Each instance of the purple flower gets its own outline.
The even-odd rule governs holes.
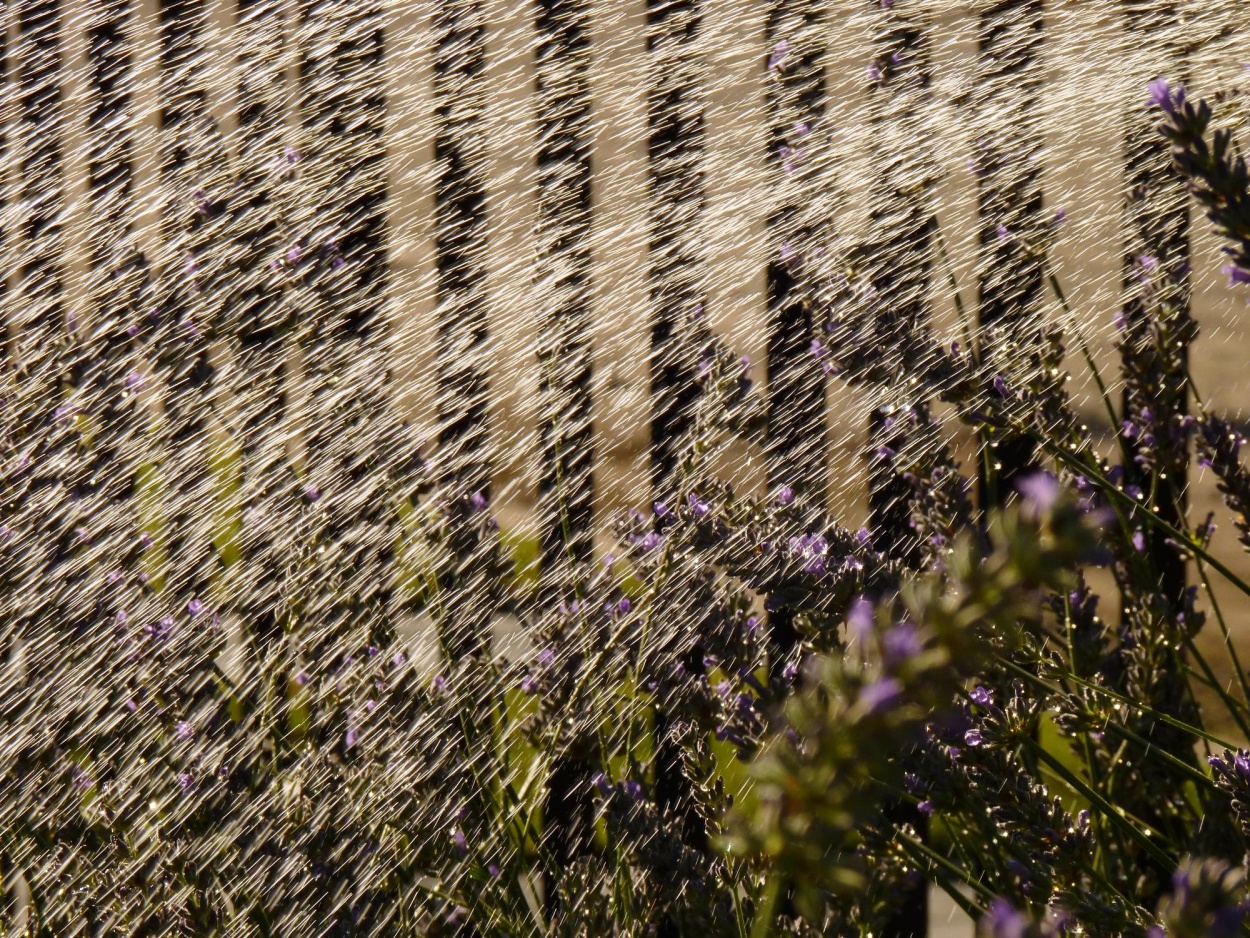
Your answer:
[[[1066,209],[1061,206],[1056,209],[1053,219],[1053,224],[1057,226],[1064,223],[1066,219]]]
[[[546,646],[538,653],[538,662],[540,666],[546,669],[551,667],[555,662],[555,654],[552,648]]]
[[[699,499],[696,494],[690,493],[687,500],[691,511],[696,517],[703,517],[707,515],[710,510],[710,504]]]
[[[592,783],[597,790],[602,794],[606,796],[612,791],[612,786],[611,782],[605,774],[601,772],[596,772],[592,777]]]
[[[302,157],[298,150],[293,146],[287,145],[284,150],[284,158],[288,165],[292,165],[300,161]]]
[[[827,354],[827,350],[824,346],[821,340],[818,338],[812,340],[810,348],[810,354],[817,358],[822,358]]]
[[[303,671],[299,671],[294,679],[296,684],[301,687],[306,685],[310,679],[309,675]]]
[[[777,70],[783,67],[785,59],[790,49],[790,45],[787,40],[783,39],[776,43],[770,56],[768,63],[768,68],[770,71]]]
[[[204,609],[204,605],[202,601],[197,598],[193,598],[188,604],[187,609],[188,613],[192,616],[198,616]]]
[[[860,701],[869,713],[880,713],[896,705],[902,693],[902,685],[893,678],[885,677],[872,682],[864,686],[860,693]]]
[[[181,741],[187,741],[194,737],[195,731],[194,725],[186,720],[177,722],[175,729],[176,737]]]
[[[1144,254],[1137,257],[1138,264],[1148,273],[1152,273],[1158,269],[1160,262],[1155,255]]]
[[[353,748],[356,744],[358,742],[359,736],[358,730],[354,727],[350,727],[346,730],[345,737],[345,744],[346,748]]]
[[[1241,284],[1250,284],[1250,271],[1245,270],[1235,265],[1224,265],[1221,270],[1228,278],[1228,284],[1230,287]]]
[[[1024,938],[1028,934],[1029,924],[1028,918],[1003,898],[994,898],[981,922],[984,932],[991,938]]]
[[[1160,77],[1147,84],[1152,103],[1169,115],[1173,115],[1185,101],[1185,89],[1180,86],[1173,88],[1165,78]]]
[[[303,493],[308,502],[314,502],[320,499],[321,495],[319,488],[315,485],[311,484],[307,484],[303,489]]]
[[[983,738],[979,730],[975,729],[970,729],[965,733],[964,740],[965,744],[969,747],[976,747],[982,744]]]
[[[489,863],[487,866],[487,873],[494,879],[498,879],[501,875],[501,870],[499,866],[494,863]]]
[[[1142,531],[1138,530],[1132,535],[1132,543],[1135,549],[1139,552],[1144,552],[1146,547],[1145,537]]]
[[[186,772],[177,774],[177,781],[183,793],[188,793],[194,785],[194,779],[192,775]]]
[[[628,780],[622,783],[622,789],[625,795],[632,801],[636,803],[642,799],[643,793],[642,787],[640,783],[634,780]]]
[[[1008,396],[1009,390],[1007,383],[1004,377],[1000,375],[996,375],[991,382],[994,390],[999,396],[1004,398]]]
[[[789,485],[784,485],[777,491],[776,498],[777,503],[783,507],[788,506],[794,502],[794,491]]]
[[[996,234],[997,238],[1000,243],[1005,243],[1011,239],[1012,235],[1011,231],[1004,224],[999,224],[996,229]]]
[[[872,603],[862,596],[855,599],[851,604],[848,610],[846,620],[848,627],[857,637],[866,638],[872,631],[875,618],[875,611]]]
[[[663,542],[663,536],[655,532],[650,532],[643,537],[640,543],[643,552],[649,552],[660,546]]]
[[[926,799],[920,802],[917,806],[917,810],[926,817],[932,816],[934,809],[932,802]]]
[[[286,252],[286,259],[289,264],[293,265],[298,264],[302,256],[302,250],[299,245],[294,245]]]
[[[131,390],[137,390],[143,387],[144,383],[143,375],[138,371],[130,371],[125,380],[125,386]]]
[[[870,530],[866,527],[862,527],[857,530],[855,537],[857,542],[861,546],[865,546],[869,544],[872,536]]]
[[[804,121],[800,121],[794,125],[794,134],[799,137],[806,136],[810,131],[810,125]]]
[[[866,70],[867,77],[874,82],[880,81],[882,76],[882,72],[880,68],[877,64],[873,63],[868,66]]]
[[[892,628],[885,634],[882,640],[883,652],[886,661],[891,664],[896,664],[919,654],[923,649],[923,645],[916,627],[908,623],[903,623]]]
[[[471,508],[476,512],[484,511],[488,506],[488,499],[481,491],[473,493],[470,499]]]
[[[982,706],[989,706],[992,700],[992,695],[990,691],[983,686],[978,686],[969,693],[969,698],[972,702]]]
[[[521,683],[521,689],[526,695],[531,695],[537,692],[537,681],[533,675],[527,674],[523,679]]]
[[[468,852],[467,840],[463,831],[459,828],[454,828],[452,840],[455,848],[458,852],[463,854]]]
[[[1045,471],[1028,474],[1017,481],[1017,489],[1032,511],[1042,513],[1051,510],[1059,499],[1060,489],[1058,479],[1052,474]]]

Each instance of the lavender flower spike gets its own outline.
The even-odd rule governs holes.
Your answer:
[[[1169,115],[1174,115],[1184,102],[1185,98],[1185,89],[1180,86],[1173,88],[1165,78],[1160,77],[1149,83],[1148,87],[1152,103],[1162,109]]]

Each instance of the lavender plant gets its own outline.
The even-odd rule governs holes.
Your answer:
[[[1127,466],[1101,455],[1063,388],[1064,335],[1040,330],[1023,356],[936,343],[921,302],[939,229],[926,204],[931,177],[891,163],[874,244],[822,263],[822,280],[787,266],[785,345],[819,350],[797,372],[822,382],[827,368],[878,401],[906,399],[874,420],[872,520],[863,528],[831,514],[793,426],[778,427],[778,395],[751,387],[746,364],[700,322],[697,244],[673,219],[699,206],[699,119],[683,105],[696,88],[699,3],[651,4],[656,421],[655,498],[618,519],[612,555],[593,557],[586,519],[588,466],[563,458],[563,440],[583,435],[589,407],[581,271],[588,210],[581,81],[545,61],[541,79],[565,90],[571,112],[549,114],[548,170],[574,176],[573,217],[553,201],[544,260],[570,274],[551,298],[552,360],[573,355],[573,366],[545,385],[548,451],[546,568],[538,590],[507,574],[486,459],[471,446],[484,437],[481,144],[481,8],[466,0],[437,15],[441,244],[443,462],[432,463],[381,393],[385,372],[359,373],[380,342],[376,178],[338,179],[314,148],[292,150],[249,130],[248,152],[272,155],[273,172],[248,176],[244,202],[207,169],[205,199],[168,222],[189,243],[228,242],[244,279],[210,265],[178,288],[160,268],[155,287],[179,318],[140,326],[141,265],[122,265],[93,360],[75,329],[60,329],[57,288],[35,256],[27,285],[39,335],[55,339],[3,375],[23,427],[5,422],[0,502],[0,584],[13,597],[0,688],[0,850],[10,895],[2,925],[28,935],[725,935],[908,934],[898,898],[942,888],[991,935],[1214,935],[1243,933],[1250,907],[1243,876],[1250,826],[1250,691],[1229,642],[1237,686],[1227,690],[1194,637],[1212,621],[1228,630],[1214,596],[1161,575],[1157,546],[1250,596],[1162,480],[1194,442],[1250,544],[1250,487],[1234,427],[1202,406],[1185,377],[1192,326],[1141,267],[1143,288],[1125,333]],[[258,516],[244,519],[239,552],[267,575],[232,580],[230,551],[211,550],[196,493],[212,481],[200,453],[181,478],[170,455],[202,443],[214,383],[209,330],[277,386],[273,360],[289,329],[306,337],[313,420],[306,463],[267,450],[252,409],[225,426],[251,477],[233,507],[287,520],[295,536],[266,539]],[[1227,240],[1234,283],[1250,280],[1249,177],[1231,142],[1179,88],[1152,85],[1172,163]],[[378,53],[374,5],[328,5],[326,11],[359,27],[356,46],[316,46],[303,64],[313,141],[379,165],[378,86],[354,64]],[[877,102],[913,119],[928,86],[922,29],[908,12],[878,3]],[[135,375],[148,348],[162,381],[175,384],[162,434],[173,537],[157,539],[142,511],[145,431]],[[1009,474],[1011,495],[982,500],[932,402],[943,402],[989,446],[1006,440],[1036,466]],[[177,142],[202,105],[174,29],[168,34],[167,175],[195,177]],[[776,43],[770,67],[779,84],[776,112],[798,137],[820,50]],[[745,440],[784,446],[765,493],[747,496],[716,476],[716,459]],[[1037,210],[1031,170],[995,165],[982,211]],[[1003,251],[1021,273],[1028,313],[1049,267],[1044,225]],[[399,608],[431,615],[443,647],[433,666],[417,664],[393,626]],[[533,653],[494,656],[486,630],[504,610],[516,618]],[[579,53],[580,6],[544,3],[548,36]],[[298,179],[325,197],[322,235],[279,236],[309,220]],[[244,667],[226,667],[229,617],[242,619]],[[48,45],[39,9],[22,20],[23,42]],[[345,127],[352,92],[369,99],[368,120]],[[815,16],[801,4],[778,4],[778,21]],[[1096,567],[1120,595],[1094,593]],[[1032,29],[1037,7],[1020,3],[1022,28]],[[40,214],[28,234],[53,239]]]

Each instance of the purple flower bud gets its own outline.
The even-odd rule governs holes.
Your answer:
[[[1160,262],[1155,255],[1144,254],[1137,257],[1138,263],[1145,272],[1152,273],[1158,269]]]
[[[849,630],[862,640],[866,638],[872,631],[874,625],[875,611],[872,603],[862,596],[854,599],[848,610],[846,620]]]
[[[996,229],[996,237],[1000,243],[1005,243],[1012,239],[1012,234],[1009,228],[1003,224],[999,224]]]
[[[1061,206],[1056,209],[1053,219],[1053,224],[1057,226],[1064,223],[1066,219],[1066,209]]]
[[[193,598],[188,604],[187,609],[188,613],[192,616],[198,616],[204,609],[204,605],[202,601],[197,598]]]
[[[1004,398],[1008,396],[1009,390],[1006,380],[1000,375],[996,375],[991,382],[994,390],[999,396]]]
[[[917,806],[917,810],[926,817],[932,816],[934,809],[932,802],[926,799],[920,802]]]
[[[1029,931],[1029,922],[1027,917],[1002,898],[995,898],[990,904],[981,924],[984,932],[989,938],[1026,938]]]
[[[470,499],[471,506],[476,513],[484,510],[488,507],[488,499],[481,491],[473,493]]]
[[[294,680],[297,686],[304,686],[309,682],[310,678],[307,672],[301,671],[297,673]]]
[[[628,780],[622,783],[622,789],[627,798],[636,803],[642,799],[643,793],[642,787],[640,783],[634,780]]]
[[[794,502],[794,491],[789,485],[784,485],[777,491],[776,498],[777,503],[783,507],[788,506]]]
[[[1160,107],[1166,114],[1174,116],[1176,112],[1185,101],[1185,88],[1178,86],[1174,89],[1164,78],[1160,77],[1152,81],[1148,85],[1151,101],[1155,106]]]
[[[1041,471],[1020,478],[1017,483],[1017,489],[1031,510],[1037,513],[1043,513],[1052,509],[1058,501],[1060,493],[1060,488],[1058,480],[1052,473]]]
[[[1139,552],[1144,552],[1146,546],[1145,537],[1142,531],[1138,530],[1132,535],[1132,543],[1135,549]]]
[[[631,610],[631,602],[627,597],[621,599],[616,606],[618,613],[625,614]]]
[[[895,665],[919,654],[924,648],[917,629],[909,623],[904,623],[891,628],[883,637],[882,642],[883,654],[888,664]]]
[[[194,780],[192,775],[186,772],[177,774],[177,781],[183,793],[188,793],[194,785]]]
[[[467,840],[463,831],[459,828],[455,828],[453,832],[453,844],[458,853],[464,854],[468,852]]]
[[[978,686],[969,693],[969,699],[973,702],[981,706],[989,706],[992,700],[992,695],[990,691],[983,686]]]
[[[707,515],[710,510],[710,504],[699,499],[696,494],[690,493],[687,500],[691,511],[696,517],[703,517]]]
[[[855,537],[857,542],[861,546],[865,546],[869,544],[872,536],[870,530],[866,527],[862,527],[857,530]]]
[[[195,734],[195,729],[192,723],[184,720],[177,723],[175,727],[175,731],[177,738],[181,741],[189,741]]]
[[[526,695],[531,695],[537,692],[537,682],[533,675],[526,674],[521,683],[521,689]]]
[[[1238,285],[1250,284],[1250,271],[1245,270],[1235,265],[1226,265],[1221,268],[1221,272],[1225,274],[1228,278],[1228,284],[1230,287]]]
[[[499,879],[501,875],[501,870],[499,866],[494,863],[489,863],[487,866],[487,873],[494,879]]]
[[[292,165],[300,161],[302,157],[299,151],[293,146],[287,145],[284,150],[284,158],[288,165]]]
[[[345,734],[345,747],[350,749],[354,747],[358,741],[359,735],[358,730],[354,727],[349,727]]]
[[[592,782],[596,789],[602,794],[606,796],[612,791],[612,784],[606,775],[601,772],[596,772],[592,777]]]
[[[864,686],[860,693],[860,701],[869,713],[880,713],[891,708],[897,704],[902,693],[902,685],[893,678],[885,677],[872,682]]]
[[[539,665],[545,669],[549,668],[555,663],[555,654],[552,648],[545,646],[539,653],[537,658]]]
[[[983,739],[980,731],[976,729],[969,729],[964,736],[964,742],[969,747],[976,747],[982,745]]]

